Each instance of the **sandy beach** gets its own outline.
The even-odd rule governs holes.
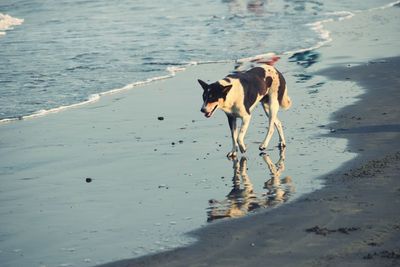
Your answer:
[[[91,266],[117,260],[160,252],[190,244],[197,239],[185,234],[217,221],[240,217],[253,212],[255,202],[261,209],[270,209],[294,201],[303,195],[322,187],[322,181],[319,177],[354,157],[355,153],[346,151],[346,140],[342,138],[327,138],[322,136],[330,131],[328,127],[317,127],[329,123],[329,114],[336,109],[330,104],[334,100],[329,92],[321,92],[317,107],[325,112],[317,118],[315,109],[306,104],[304,112],[295,112],[303,107],[294,107],[292,111],[282,112],[280,117],[285,121],[289,147],[282,156],[277,147],[278,137],[274,135],[267,157],[259,157],[258,143],[265,133],[267,122],[261,109],[257,109],[247,140],[250,151],[236,162],[225,158],[230,146],[229,132],[224,113],[218,112],[213,119],[207,119],[200,113],[201,91],[195,78],[217,79],[230,71],[234,65],[224,63],[195,66],[172,78],[101,98],[98,102],[35,118],[9,123],[2,125],[2,194],[3,230],[14,237],[3,244],[1,251],[6,266],[27,265],[31,262],[53,266],[64,265]],[[302,90],[292,92],[291,97],[300,101],[308,96],[307,84],[301,84]],[[275,164],[280,162],[286,167],[277,176]],[[240,171],[243,182],[238,184],[231,179]],[[265,186],[273,177],[281,182]],[[295,84],[296,77],[288,74],[288,80]],[[36,247],[37,240],[41,240],[47,246]],[[344,106],[352,101],[341,100],[340,105]],[[29,234],[19,231],[29,226]],[[236,186],[243,194],[234,194]],[[296,63],[291,63],[293,71],[297,69]],[[245,169],[247,174],[238,170]]]
[[[277,148],[278,136],[274,135],[265,156],[259,156],[258,146],[265,134],[267,121],[261,109],[256,109],[246,140],[248,152],[234,162],[225,158],[231,143],[225,115],[220,111],[210,120],[201,115],[201,89],[197,82],[198,77],[210,82],[220,79],[235,68],[235,62],[211,63],[192,66],[170,78],[103,95],[98,101],[35,117],[0,124],[0,171],[2,182],[0,189],[0,241],[0,266],[100,266],[104,267],[161,266],[398,266],[400,262],[400,109],[398,102],[400,98],[399,9],[398,4],[322,23],[326,43],[317,49],[282,55],[276,66],[285,75],[293,105],[291,109],[279,113],[287,139],[287,148],[283,153]]]
[[[400,194],[400,144],[399,107],[397,103],[400,98],[399,88],[400,84],[399,75],[400,59],[393,45],[398,42],[398,35],[391,34],[398,26],[395,22],[400,9],[395,8],[388,10],[376,10],[365,16],[356,16],[344,28],[335,28],[335,23],[326,26],[331,30],[335,40],[327,47],[320,49],[323,61],[332,66],[315,72],[330,78],[332,84],[346,87],[359,86],[365,90],[356,103],[334,113],[332,118],[335,122],[329,125],[331,132],[326,135],[349,139],[348,150],[357,152],[357,157],[324,177],[325,185],[322,189],[307,195],[298,200],[278,209],[212,225],[192,233],[200,240],[192,246],[146,257],[107,264],[103,266],[265,266],[270,264],[284,266],[398,266],[400,262],[400,218],[399,214]],[[382,23],[371,23],[371,17],[373,21]]]
[[[399,241],[400,233],[399,198],[400,187],[399,174],[400,168],[399,125],[397,124],[399,111],[396,102],[399,96],[397,89],[399,85],[398,72],[400,57],[380,59],[379,63],[365,64],[350,69],[346,68],[346,75],[342,76],[345,68],[334,68],[327,71],[331,76],[345,80],[350,79],[364,85],[367,90],[357,103],[339,111],[334,118],[338,121],[330,126],[337,131],[331,134],[350,139],[349,149],[359,152],[359,156],[339,169],[324,177],[326,183],[324,188],[306,196],[297,201],[277,209],[239,219],[212,225],[194,233],[200,241],[189,247],[137,259],[107,264],[102,266],[262,266],[269,264],[276,264],[284,266],[398,266],[400,259]],[[381,91],[388,92],[377,101],[376,86],[379,81]],[[383,79],[377,79],[370,75],[376,68],[375,64],[379,64],[381,70],[375,73]],[[366,106],[373,112],[365,111]]]

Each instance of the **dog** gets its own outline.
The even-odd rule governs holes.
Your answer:
[[[235,72],[216,82],[209,84],[199,79],[197,80],[203,89],[203,104],[200,111],[209,119],[218,108],[226,113],[231,133],[232,141],[232,150],[226,155],[229,159],[237,156],[238,148],[242,154],[246,152],[246,147],[244,140],[251,118],[251,113],[257,103],[261,103],[264,110],[269,120],[269,128],[264,140],[259,147],[261,151],[266,149],[273,134],[275,126],[279,134],[279,146],[282,148],[286,146],[282,125],[277,116],[279,107],[286,109],[290,108],[292,102],[287,92],[286,82],[283,76],[274,66],[268,64],[264,64],[245,71]],[[237,127],[237,118],[240,118],[242,122],[239,133]]]

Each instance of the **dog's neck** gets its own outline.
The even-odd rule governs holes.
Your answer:
[[[243,95],[244,93],[242,86],[236,79],[231,79],[228,83],[225,78],[225,80],[218,81],[225,86],[228,85],[232,84],[233,86],[232,87],[227,94],[225,100],[220,106],[220,109],[224,111],[225,113],[234,115],[238,117],[241,117],[243,112],[243,103],[241,100],[245,99]]]

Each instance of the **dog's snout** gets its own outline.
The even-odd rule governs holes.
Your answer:
[[[200,111],[203,113],[206,113],[207,112],[205,107],[202,107]]]

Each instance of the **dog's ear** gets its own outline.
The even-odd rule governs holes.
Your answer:
[[[203,89],[204,90],[208,89],[208,84],[203,81],[199,79],[198,80],[199,83]]]
[[[223,93],[227,94],[232,87],[232,83],[231,85],[224,86],[222,90]]]

